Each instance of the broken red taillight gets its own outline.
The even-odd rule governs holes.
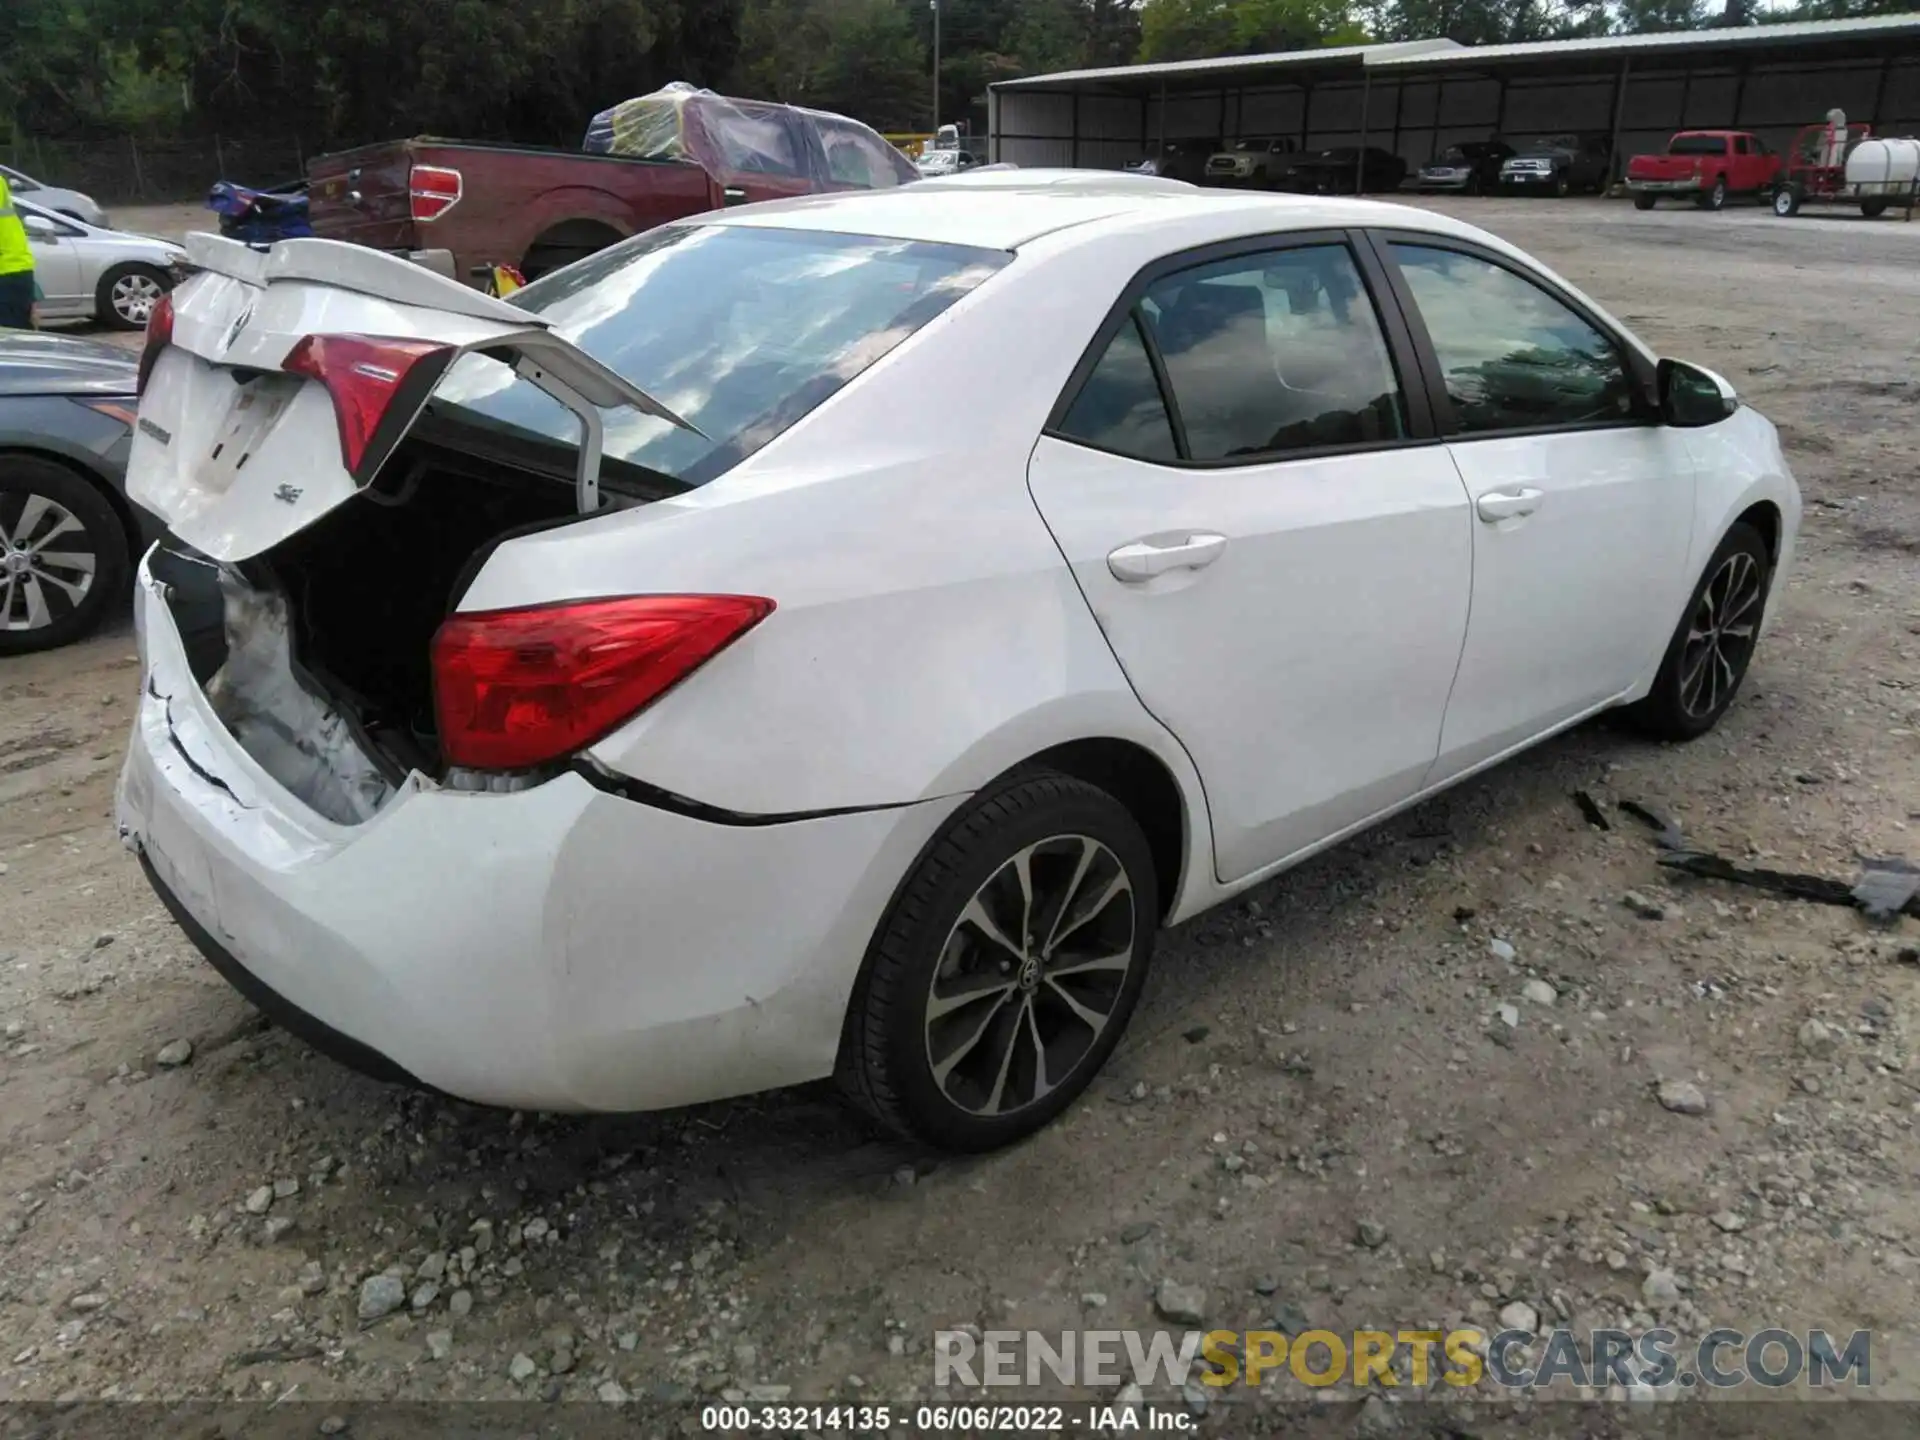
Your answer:
[[[409,184],[411,220],[421,223],[431,222],[442,216],[458,202],[463,193],[463,177],[458,169],[416,164],[411,167]]]
[[[328,391],[334,406],[345,468],[359,480],[365,481],[384,453],[370,450],[376,435],[400,394],[413,397],[405,418],[410,419],[452,358],[455,348],[432,341],[346,334],[307,335],[294,346],[283,363],[283,370],[319,381]]]
[[[171,293],[160,297],[151,308],[145,330],[145,337],[137,369],[136,394],[143,394],[159,355],[172,341],[174,322],[174,310]]]
[[[769,598],[726,595],[643,595],[571,602],[533,608],[457,614],[442,624],[430,647],[440,744],[450,766],[477,770],[526,770],[557,760],[590,745],[639,712],[758,623],[776,608]]]

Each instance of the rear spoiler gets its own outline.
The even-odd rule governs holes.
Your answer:
[[[326,285],[394,302],[526,327],[546,328],[545,320],[395,255],[346,242],[317,238],[287,239],[264,251],[215,233],[195,232],[185,237],[189,261],[198,268],[264,288],[277,281],[296,281]]]

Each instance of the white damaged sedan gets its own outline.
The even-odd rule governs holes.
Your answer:
[[[1655,357],[1591,300],[1508,245],[1452,218],[1388,205],[1131,187],[914,187],[736,208],[642,234],[499,301],[372,250],[300,239],[261,253],[205,235],[189,242],[199,268],[150,326],[128,490],[170,528],[138,575],[143,694],[118,797],[119,828],[161,897],[215,967],[270,1014],[351,1065],[483,1103],[598,1112],[666,1107],[834,1075],[881,1122],[938,1146],[983,1150],[1035,1130],[1083,1091],[1123,1034],[1161,926],[1197,914],[1371,823],[1611,706],[1672,739],[1704,734],[1733,702],[1795,539],[1801,504],[1772,427],[1711,373]]]

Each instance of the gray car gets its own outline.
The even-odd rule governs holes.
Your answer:
[[[108,615],[123,610],[133,561],[162,529],[156,520],[125,499],[124,473],[135,415],[137,364],[133,353],[101,342],[35,332],[0,331],[0,656],[51,649],[89,634]]]

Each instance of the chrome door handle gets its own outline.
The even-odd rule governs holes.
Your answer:
[[[1110,572],[1121,582],[1142,582],[1161,574],[1180,569],[1199,569],[1219,558],[1228,544],[1225,536],[1206,532],[1193,532],[1180,539],[1164,542],[1141,540],[1124,545],[1109,553],[1108,562]]]
[[[1526,487],[1511,491],[1499,491],[1483,494],[1475,504],[1480,519],[1488,523],[1497,523],[1503,520],[1530,515],[1539,509],[1544,497],[1543,492],[1537,488]]]

